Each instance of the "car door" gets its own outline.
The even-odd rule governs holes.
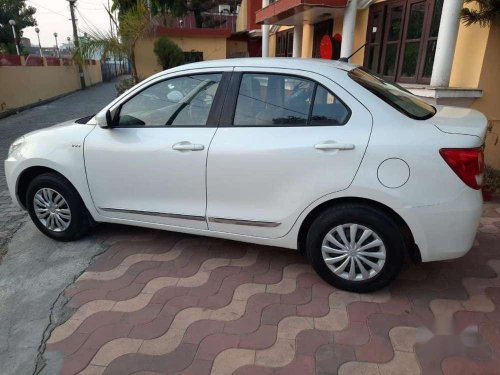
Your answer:
[[[202,229],[206,229],[206,162],[209,145],[216,131],[220,110],[216,104],[223,93],[221,88],[228,74],[221,71],[200,73],[195,71],[156,80],[139,92],[119,103],[114,111],[113,126],[109,128],[96,127],[85,140],[85,164],[89,186],[95,206],[101,215],[112,218]]]
[[[324,76],[311,72],[287,69],[235,68],[225,103],[220,125],[209,152],[207,167],[207,213],[209,230],[269,238],[282,237],[290,230],[301,212],[309,205],[324,195],[346,189],[351,183],[362,160],[369,138],[372,125],[372,117],[368,110],[340,86]]]

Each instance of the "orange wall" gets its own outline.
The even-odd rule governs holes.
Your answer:
[[[0,114],[9,111],[26,106],[35,104],[42,101],[75,91],[80,89],[80,80],[78,71],[75,65],[68,66],[0,66]],[[84,71],[85,79],[87,86],[96,84],[102,82],[100,64],[98,61],[95,65],[84,65]]]
[[[478,84],[479,88],[483,90],[483,97],[477,100],[472,104],[472,108],[479,110],[487,116],[490,122],[490,132],[488,132],[486,141],[485,158],[487,163],[500,170],[500,81],[500,24],[490,28],[485,51],[484,58]]]
[[[202,51],[204,60],[222,59],[226,58],[227,48],[226,37],[214,37],[210,38],[202,37],[175,37],[169,36],[168,38],[179,46],[184,52],[197,51]],[[158,64],[156,56],[154,52],[154,38],[143,38],[138,43],[135,50],[136,54],[136,62],[139,78],[144,79],[162,70],[162,67]]]

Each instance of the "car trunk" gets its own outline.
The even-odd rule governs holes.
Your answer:
[[[484,142],[487,129],[487,119],[481,112],[467,108],[447,106],[436,106],[437,112],[429,121],[433,124],[440,130],[446,133],[476,136]]]

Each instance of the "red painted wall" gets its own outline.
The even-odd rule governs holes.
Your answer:
[[[262,8],[262,0],[246,0],[248,1],[247,6],[247,18],[248,30],[260,29],[261,27],[262,26],[256,24],[256,12],[260,9]]]

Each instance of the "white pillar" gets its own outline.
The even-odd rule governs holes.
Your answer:
[[[350,0],[345,10],[343,24],[341,50],[340,57],[348,57],[352,54],[353,50],[354,38],[356,19],[357,9],[357,4],[358,0]]]
[[[269,55],[269,27],[271,26],[263,24],[261,27],[262,33],[262,57],[268,57]],[[262,8],[263,8],[269,5],[269,0],[262,0]]]
[[[302,46],[303,30],[303,26],[304,25],[300,24],[294,26],[293,39],[293,52],[292,56],[295,58],[300,58],[302,53]]]
[[[460,18],[460,12],[463,6],[463,0],[444,0],[443,5],[435,54],[431,79],[431,86],[446,87],[449,85],[451,71],[458,33]]]

